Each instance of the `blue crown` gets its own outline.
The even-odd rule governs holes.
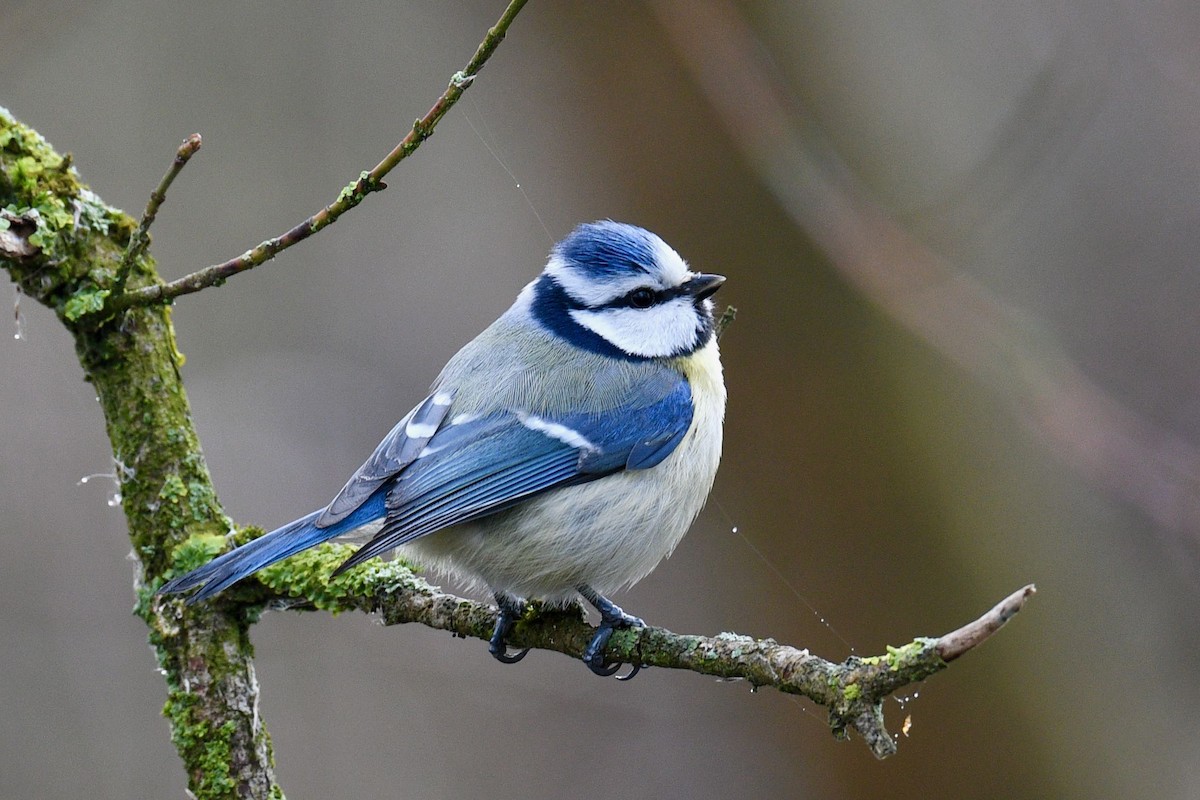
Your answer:
[[[640,227],[610,220],[580,224],[554,248],[553,253],[570,265],[593,278],[602,279],[627,275],[632,272],[649,273],[655,263],[655,235]]]

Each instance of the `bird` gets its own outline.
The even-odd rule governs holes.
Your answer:
[[[511,307],[448,361],[424,400],[398,422],[327,506],[278,528],[164,584],[159,594],[191,593],[188,604],[203,601],[270,564],[334,538],[352,535],[369,540],[331,574],[395,551],[494,597],[499,611],[488,649],[502,663],[520,662],[529,648],[510,654],[506,639],[531,598],[559,607],[585,599],[600,614],[600,623],[583,653],[583,662],[597,675],[611,676],[623,665],[607,663],[604,650],[614,630],[646,625],[607,598],[647,576],[675,548],[703,508],[713,485],[721,456],[726,394],[711,297],[726,280],[722,275],[695,272],[660,236],[632,224],[605,220],[581,224],[552,247],[543,271],[524,287]]]

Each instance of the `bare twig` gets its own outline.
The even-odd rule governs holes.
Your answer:
[[[176,177],[191,158],[201,147],[201,137],[199,133],[193,133],[186,138],[179,147],[170,167],[155,190],[151,192],[150,198],[138,226],[130,238],[128,246],[122,258],[112,289],[112,298],[121,295],[133,264],[149,244],[148,232],[155,219],[159,208],[166,198],[166,193]]]
[[[735,306],[726,306],[722,313],[715,322],[714,327],[715,336],[720,339],[728,328],[736,318],[737,310]]]
[[[1022,609],[1035,590],[1031,584],[1014,593],[978,619],[939,638],[919,638],[901,647],[888,647],[885,655],[865,658],[854,656],[841,663],[831,662],[807,651],[769,640],[723,632],[713,637],[679,634],[657,627],[618,631],[610,641],[606,653],[612,662],[686,670],[722,678],[744,680],[756,687],[772,687],[786,693],[802,695],[829,709],[831,727],[836,736],[844,737],[848,728],[857,731],[879,759],[895,753],[895,744],[884,726],[882,703],[891,693],[946,668],[947,663],[982,643]],[[354,610],[379,613],[386,625],[415,623],[486,641],[493,633],[497,612],[494,607],[445,592],[421,579],[400,562],[373,562],[328,581],[324,576],[354,550],[346,545],[327,544],[261,570],[258,577],[275,599],[302,600],[301,608],[316,608],[336,612]],[[533,608],[508,636],[511,646],[553,651],[579,658],[596,630],[585,622],[579,606],[563,610]],[[183,609],[180,600],[160,598],[162,609]]]
[[[433,132],[439,121],[459,99],[504,38],[510,25],[528,0],[512,0],[495,25],[490,29],[466,67],[452,76],[446,90],[423,117],[415,121],[409,133],[371,170],[362,172],[358,178],[345,187],[332,203],[283,234],[266,240],[235,258],[200,270],[168,283],[147,286],[110,299],[105,308],[110,313],[132,307],[167,302],[176,297],[222,283],[231,276],[260,265],[336,221],[342,214],[360,204],[369,195],[387,188],[382,179],[398,164],[414,152]]]
[[[951,661],[977,646],[996,632],[1023,608],[1027,600],[1037,591],[1033,584],[1029,584],[1006,598],[978,619],[940,638],[937,644],[938,653],[944,661]]]

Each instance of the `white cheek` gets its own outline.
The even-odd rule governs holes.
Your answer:
[[[700,326],[697,314],[689,299],[682,297],[647,309],[615,308],[596,310],[571,310],[570,315],[577,323],[594,332],[626,353],[644,357],[666,356],[692,349]]]

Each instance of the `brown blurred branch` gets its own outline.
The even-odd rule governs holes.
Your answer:
[[[1105,392],[1027,318],[908,232],[874,202],[806,114],[801,103],[782,86],[776,70],[761,57],[761,47],[737,6],[727,0],[656,0],[651,4],[684,62],[722,120],[726,132],[788,215],[825,253],[842,275],[888,314],[1009,402],[1013,412],[1070,465],[1139,509],[1155,522],[1163,543],[1194,578],[1200,577],[1200,448],[1140,416]]]
[[[725,308],[714,324],[714,333],[719,340],[722,337],[728,328],[734,321],[737,315],[737,311],[736,307],[730,305]]]
[[[168,302],[176,297],[221,284],[230,277],[265,263],[286,249],[304,240],[336,221],[346,212],[360,204],[368,195],[386,188],[383,178],[431,136],[440,120],[456,103],[503,40],[509,27],[528,0],[512,0],[497,22],[489,31],[464,69],[452,76],[446,89],[425,115],[414,122],[408,134],[371,170],[365,171],[343,189],[333,202],[284,233],[266,240],[236,257],[197,271],[171,282],[153,284],[119,295],[115,292],[105,305],[104,311],[110,313],[137,306]]]
[[[918,638],[901,647],[888,647],[885,655],[864,658],[853,656],[841,663],[830,662],[803,649],[727,632],[711,637],[681,634],[655,627],[617,631],[606,649],[609,662],[687,670],[801,695],[829,709],[831,729],[840,738],[850,729],[857,731],[879,759],[895,753],[895,744],[884,725],[882,703],[890,694],[945,669],[948,663],[981,644],[1018,613],[1036,590],[1030,584],[1007,597],[984,615],[956,630],[936,638]],[[497,611],[494,607],[444,592],[417,576],[400,562],[373,562],[329,581],[324,577],[354,551],[351,546],[326,544],[261,570],[257,578],[274,593],[270,597],[287,601],[302,600],[307,607],[339,612],[354,610],[380,614],[386,625],[417,623],[486,642],[493,633]],[[577,606],[565,610],[533,608],[507,638],[512,647],[555,651],[579,659],[596,630],[584,621],[582,609]],[[182,614],[182,600],[158,597],[154,600],[161,615]]]

